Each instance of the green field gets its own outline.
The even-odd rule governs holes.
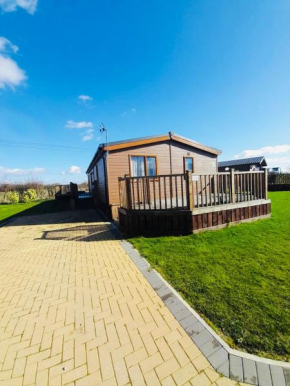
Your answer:
[[[50,213],[60,211],[60,208],[56,205],[55,200],[39,200],[34,202],[29,203],[7,204],[0,204],[0,224],[5,222],[10,219],[17,216],[31,215],[40,214]]]
[[[290,192],[277,192],[268,194],[272,204],[272,215],[271,219],[257,221],[252,223],[242,224],[217,231],[181,237],[136,238],[129,240],[140,252],[170,283],[188,302],[191,306],[205,318],[209,323],[231,346],[252,353],[276,359],[290,360]]]

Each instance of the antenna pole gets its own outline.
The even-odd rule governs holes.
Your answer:
[[[106,141],[107,153],[109,153],[108,148],[108,130],[104,125],[102,122],[100,126],[100,131],[101,133],[106,132]]]

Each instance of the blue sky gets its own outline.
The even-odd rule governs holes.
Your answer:
[[[0,0],[0,180],[24,180],[35,176],[45,182],[85,181],[85,170],[99,143],[105,141],[98,129],[102,121],[108,129],[111,141],[172,131],[222,150],[221,160],[263,154],[272,166],[290,167],[290,2],[286,0],[186,0],[180,1],[150,0],[143,2],[109,0],[105,1],[79,0]],[[59,146],[55,148],[36,145],[25,145],[26,142]]]

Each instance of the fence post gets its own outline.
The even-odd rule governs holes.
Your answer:
[[[231,202],[234,204],[236,202],[235,187],[235,174],[234,169],[231,169],[230,172],[230,176],[231,192]]]
[[[119,194],[119,198],[120,208],[122,205],[122,193],[121,188],[122,190],[121,185],[121,177],[118,177],[118,182]]]
[[[189,211],[194,209],[193,194],[193,187],[192,176],[192,172],[190,171],[186,171],[186,179],[187,197],[187,203]]]
[[[267,199],[268,199],[268,170],[266,169],[265,168],[264,173],[264,198]]]
[[[127,208],[128,210],[132,209],[131,191],[130,179],[131,178],[125,177],[126,191],[127,204]]]

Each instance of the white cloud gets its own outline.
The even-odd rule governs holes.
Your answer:
[[[7,86],[13,89],[17,86],[21,85],[26,79],[25,73],[18,65],[8,54],[11,53],[15,53],[18,51],[18,47],[10,42],[9,40],[3,37],[0,37],[0,89],[5,89]]]
[[[280,167],[282,171],[287,172],[285,171],[289,172],[290,168],[290,156],[286,156],[284,157],[267,157],[266,159],[268,167]]]
[[[92,140],[94,137],[94,129],[88,129],[83,136],[82,141],[85,142]]]
[[[66,123],[65,127],[71,129],[92,129],[93,127],[93,123],[91,122],[82,121],[78,122],[72,120],[68,120]]]
[[[81,172],[81,168],[78,166],[72,166],[68,169],[68,173],[71,174],[80,174]]]
[[[234,157],[237,158],[244,158],[261,156],[265,156],[268,154],[278,154],[285,153],[289,151],[290,151],[290,145],[284,144],[285,145],[268,146],[264,147],[254,150],[246,150],[239,154]]]
[[[124,111],[123,113],[119,114],[123,117],[127,116],[129,114],[134,114],[138,111],[137,110],[136,108],[132,108],[128,111]]]
[[[0,8],[5,12],[11,12],[16,11],[18,7],[23,9],[27,11],[28,13],[33,14],[36,10],[38,0],[0,0]]]
[[[290,165],[290,145],[286,144],[281,145],[268,146],[257,149],[250,150],[246,150],[235,156],[235,158],[244,158],[261,156],[265,156],[268,167],[280,167],[282,171],[289,171]],[[280,157],[274,156],[279,154],[283,154],[284,152],[284,156]]]
[[[93,139],[93,135],[89,134],[90,135],[84,135],[82,139],[83,142],[85,142],[89,141]]]
[[[90,97],[92,96],[82,94],[78,96],[78,104],[85,108],[90,109],[96,108],[95,107],[93,103],[93,97]]]
[[[81,167],[77,166],[73,165],[75,166],[72,166],[68,169],[65,171],[60,172],[60,175],[65,176],[63,175],[74,174],[81,174]]]
[[[7,86],[13,89],[17,86],[21,85],[26,79],[26,76],[24,71],[18,66],[16,62],[11,59],[11,58],[0,55],[0,88],[5,90],[6,86]]]
[[[87,95],[79,95],[78,98],[79,100],[85,103],[85,102],[93,100],[93,98]]]
[[[23,169],[17,168],[8,168],[1,166],[0,167],[0,175],[28,175],[43,174],[45,171],[45,169],[43,168]]]
[[[8,39],[4,37],[0,37],[0,52],[10,52],[17,53],[19,49],[18,46],[15,45],[11,43]]]

